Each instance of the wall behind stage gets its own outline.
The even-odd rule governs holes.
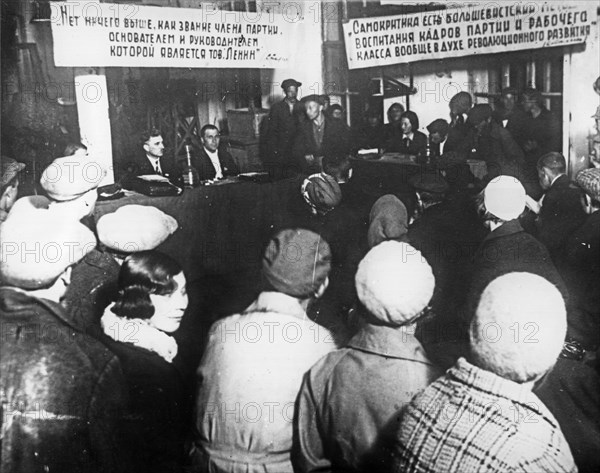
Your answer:
[[[269,108],[273,103],[283,99],[281,84],[286,78],[294,78],[303,84],[298,95],[300,97],[313,94],[322,94],[327,93],[323,82],[322,61],[322,33],[321,0],[308,0],[300,2],[257,0],[257,11],[260,7],[267,10],[273,8],[273,12],[281,13],[291,22],[301,21],[303,25],[303,40],[295,45],[294,55],[296,59],[296,67],[290,69],[283,64],[281,68],[273,69],[264,69],[260,71],[262,94],[262,107]]]
[[[571,175],[575,176],[578,171],[588,167],[589,161],[588,137],[596,133],[594,119],[590,117],[595,113],[597,108],[600,104],[600,97],[593,91],[593,83],[600,75],[600,14],[592,36],[588,39],[585,49],[579,48],[572,53],[570,67],[565,67],[564,73],[565,77],[565,95],[568,95],[570,114],[570,167]],[[567,76],[571,77],[567,83]]]

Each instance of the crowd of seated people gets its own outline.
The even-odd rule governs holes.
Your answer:
[[[527,181],[526,160],[548,143],[535,134],[511,137],[510,120],[549,119],[537,101],[519,113],[513,108],[494,114],[488,105],[473,105],[469,93],[459,93],[450,103],[450,122],[440,118],[428,127],[438,160],[409,179],[411,193],[367,194],[356,184],[348,151],[356,147],[345,128],[323,112],[325,102],[320,96],[306,96],[302,108],[296,100],[294,80],[282,112],[307,114],[297,135],[304,138],[285,149],[303,172],[295,197],[294,224],[273,233],[256,267],[254,301],[234,313],[217,319],[207,333],[195,329],[197,320],[216,320],[198,304],[199,293],[211,289],[186,279],[181,262],[156,250],[178,227],[176,220],[151,206],[127,205],[94,221],[97,187],[73,160],[95,161],[77,146],[49,166],[39,182],[46,196],[16,197],[21,164],[3,157],[0,236],[0,314],[1,320],[2,470],[85,472],[279,472],[353,471],[360,472],[596,471],[600,465],[600,367],[596,356],[600,342],[600,166],[580,171],[571,182],[560,150],[544,150],[535,161],[537,188]],[[373,119],[357,137],[380,149],[376,136],[409,150],[421,141],[417,114],[394,107],[388,128]],[[474,148],[488,163],[488,175],[479,180],[463,169]],[[162,172],[160,135],[148,134],[144,147],[148,164],[154,158]],[[205,127],[202,140],[218,150],[217,128]],[[218,174],[217,162],[208,156],[205,166]]]

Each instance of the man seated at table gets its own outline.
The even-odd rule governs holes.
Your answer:
[[[145,131],[141,134],[141,141],[144,153],[136,156],[134,162],[128,167],[128,171],[135,176],[151,174],[162,175],[166,177],[175,177],[176,172],[174,163],[172,159],[164,156],[164,150],[165,148],[161,131],[157,128],[153,128]]]
[[[208,124],[202,127],[200,134],[202,145],[203,145],[199,152],[198,156],[194,157],[192,164],[197,170],[201,180],[216,179],[221,179],[228,176],[234,176],[239,174],[239,169],[230,153],[220,147],[220,133],[217,127],[210,124]]]
[[[349,142],[349,133],[345,124],[341,121],[328,118],[323,111],[323,99],[317,95],[310,95],[302,99],[306,107],[307,120],[300,124],[299,131],[294,146],[294,156],[302,171],[306,173],[321,171],[321,161],[323,156],[337,154],[343,155],[348,153],[350,149]]]

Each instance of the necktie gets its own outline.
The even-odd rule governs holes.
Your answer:
[[[405,148],[408,149],[410,146],[410,139],[407,137],[405,137],[403,141],[404,141]]]
[[[155,171],[157,175],[162,175],[162,173],[159,167],[158,162],[155,166]]]

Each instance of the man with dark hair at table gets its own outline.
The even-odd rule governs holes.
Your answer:
[[[192,163],[197,170],[201,180],[218,179],[239,174],[239,169],[230,153],[220,147],[220,133],[217,127],[211,124],[204,125],[200,132],[201,141],[203,145],[198,154],[194,159]]]
[[[141,133],[141,142],[144,153],[136,157],[134,161],[128,168],[131,173],[135,176],[151,174],[155,174],[173,178],[176,175],[174,161],[164,156],[165,147],[161,131],[156,128],[152,128]]]
[[[303,172],[308,173],[321,171],[321,162],[324,155],[346,155],[350,150],[348,129],[343,122],[328,118],[323,112],[323,101],[321,96],[315,95],[310,95],[302,99],[306,109],[306,115],[308,119],[301,123],[294,147],[294,155]]]
[[[579,187],[572,183],[566,173],[566,164],[565,159],[560,152],[551,152],[542,156],[537,163],[538,176],[540,185],[545,192],[541,202],[541,206],[536,222],[538,239],[546,246],[556,263],[561,255],[566,239],[579,227],[585,222],[585,213],[581,205],[583,193]]]
[[[291,78],[283,81],[281,86],[285,95],[284,100],[274,103],[271,107],[269,115],[265,120],[265,129],[266,133],[265,140],[265,164],[275,179],[282,177],[287,173],[298,171],[297,165],[292,158],[292,151],[295,138],[298,132],[299,123],[303,118],[304,108],[302,103],[297,100],[298,89],[303,84]]]

